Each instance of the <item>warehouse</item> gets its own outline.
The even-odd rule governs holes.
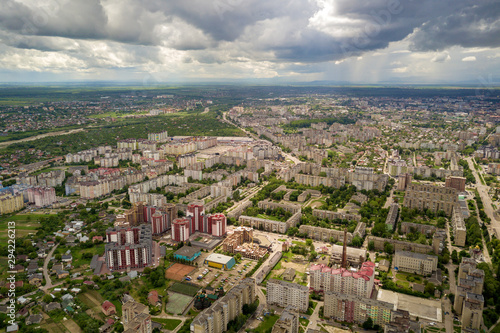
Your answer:
[[[205,259],[204,264],[208,265],[209,267],[220,268],[227,270],[231,269],[235,264],[235,262],[234,258],[229,256],[214,253],[212,254],[211,254]]]

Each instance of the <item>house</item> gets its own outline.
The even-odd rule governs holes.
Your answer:
[[[57,276],[58,279],[62,279],[67,277],[69,276],[69,272],[65,270],[59,270],[56,272]]]
[[[42,306],[45,312],[49,312],[53,310],[60,309],[61,309],[61,305],[59,303],[55,302],[51,302],[51,303],[46,304]]]
[[[39,268],[38,263],[39,262],[33,261],[31,262],[30,262],[27,268],[27,273],[29,274],[33,274],[37,272]]]
[[[390,262],[386,259],[384,259],[380,261],[378,267],[379,270],[387,273],[390,268]]]
[[[23,273],[25,269],[24,266],[17,264],[16,266],[15,264],[13,271],[17,272],[18,273]]]
[[[43,280],[43,278],[42,274],[34,274],[30,276],[28,280],[29,284],[34,285],[38,287],[40,286]]]
[[[53,247],[55,244],[55,242],[53,241],[48,241],[47,244],[48,247]]]
[[[41,314],[38,314],[34,315],[30,315],[30,316],[26,318],[26,325],[37,324],[41,323],[43,319],[43,316]]]
[[[63,265],[61,264],[55,264],[54,266],[53,264],[51,271],[53,274],[56,273],[57,273],[57,271],[63,270]]]
[[[137,271],[131,271],[127,273],[128,277],[131,279],[133,279],[137,277]]]
[[[18,288],[22,288],[24,284],[24,282],[22,281],[15,281],[15,287]]]
[[[17,318],[24,317],[29,314],[29,309],[27,306],[22,308],[17,312],[16,317]]]
[[[14,325],[7,326],[6,331],[6,333],[13,333],[18,332],[19,328],[17,324],[12,324]]]
[[[103,236],[96,236],[92,237],[92,242],[102,242],[103,240]]]
[[[73,259],[71,254],[65,254],[61,256],[63,257],[62,258],[61,261],[67,263],[72,261]]]
[[[114,304],[107,300],[102,304],[102,311],[106,316],[110,316],[111,315],[116,314],[116,308]]]
[[[17,255],[16,258],[19,261],[28,261],[28,256],[26,255]]]
[[[153,290],[149,292],[148,297],[148,301],[150,305],[156,306],[158,304],[159,300],[159,296],[157,291],[155,290]]]

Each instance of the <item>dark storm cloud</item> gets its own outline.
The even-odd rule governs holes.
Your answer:
[[[47,6],[28,7],[21,3],[14,0],[4,0],[2,6],[0,13],[0,27],[10,31],[26,35],[53,36],[88,39],[89,38],[96,39],[105,38],[105,27],[107,23],[107,17],[99,0],[86,0],[54,1]]]
[[[46,6],[38,5],[28,6],[14,0],[3,0],[0,12],[0,30],[7,38],[2,38],[4,44],[19,48],[31,48],[43,51],[63,51],[70,52],[74,50],[68,42],[50,41],[43,37],[112,41],[133,45],[163,46],[177,50],[197,52],[192,57],[203,63],[219,63],[236,60],[241,55],[260,62],[263,55],[272,56],[265,61],[310,63],[337,60],[361,55],[365,52],[385,48],[392,42],[400,41],[410,36],[411,48],[418,51],[439,50],[456,45],[467,47],[500,47],[500,6],[497,1],[449,0],[278,0],[270,1],[258,0],[53,0]],[[237,50],[230,56],[217,54],[229,50]],[[200,56],[201,49],[211,52]]]
[[[418,29],[412,38],[412,49],[420,51],[437,50],[442,50],[448,47],[458,45],[466,48],[471,47],[496,47],[500,46],[500,3],[497,1],[468,1],[466,5],[464,2],[458,1],[461,5],[450,13],[437,16],[426,22]]]

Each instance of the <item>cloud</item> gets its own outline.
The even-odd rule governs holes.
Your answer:
[[[176,1],[154,0],[3,0],[0,18],[0,59],[7,59],[8,63],[0,64],[0,68],[21,68],[12,61],[17,52],[19,61],[29,63],[33,68],[41,58],[38,70],[61,68],[55,59],[57,55],[61,55],[61,64],[73,64],[82,70],[89,71],[110,68],[168,72],[193,73],[234,76],[243,73],[251,75],[278,76],[319,73],[327,67],[358,66],[360,62],[372,61],[377,67],[390,73],[402,73],[415,70],[410,61],[416,57],[442,67],[460,64],[461,57],[480,52],[493,63],[493,55],[489,51],[500,46],[500,7],[495,0],[474,1],[436,0],[274,0],[190,0]],[[461,48],[463,55],[451,52],[454,47]]]
[[[451,58],[448,52],[442,52],[433,57],[431,60],[433,62],[442,63],[451,60]]]
[[[474,62],[476,61],[476,57],[474,56],[467,56],[469,57],[465,57],[461,60],[464,62]]]

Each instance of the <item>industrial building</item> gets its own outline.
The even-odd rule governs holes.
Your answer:
[[[215,253],[212,253],[205,259],[204,264],[208,265],[209,267],[220,268],[227,270],[231,269],[235,264],[235,261],[233,257],[228,256]]]

